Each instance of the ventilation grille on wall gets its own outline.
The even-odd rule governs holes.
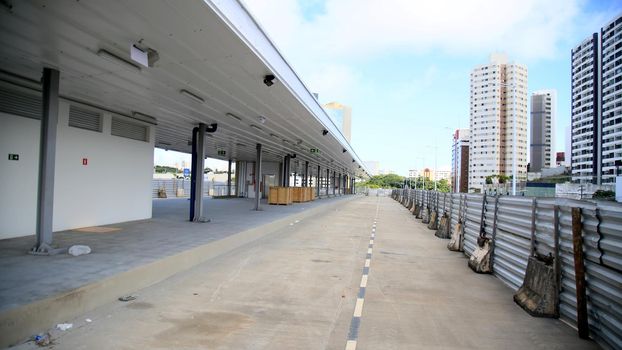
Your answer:
[[[42,113],[42,104],[40,95],[31,94],[6,88],[3,85],[0,89],[0,112],[36,119],[41,119]]]
[[[112,117],[111,132],[112,135],[142,141],[149,142],[149,130],[148,126],[147,126],[117,117]]]
[[[69,120],[68,125],[72,127],[94,131],[98,132],[102,132],[102,114],[98,112],[91,110],[71,105],[69,111]]]

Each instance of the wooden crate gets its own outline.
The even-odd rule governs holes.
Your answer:
[[[287,205],[292,203],[292,188],[286,187],[277,187],[277,204],[283,205]]]
[[[309,187],[306,187],[304,191],[304,196],[305,202],[308,201],[312,201],[313,199],[313,192],[314,194],[313,188]]]
[[[293,187],[291,188],[292,192],[292,200],[295,204],[296,203],[304,202],[304,193],[303,188],[299,187]]]
[[[272,186],[269,188],[268,197],[268,204],[273,204],[271,205],[278,204],[278,187]]]

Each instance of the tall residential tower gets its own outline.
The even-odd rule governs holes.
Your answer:
[[[609,183],[615,182],[616,162],[622,160],[622,15],[618,15],[602,27],[599,33],[595,33],[577,45],[571,52],[572,68],[572,117],[571,156],[572,178],[574,182]]]
[[[457,129],[454,133],[453,137],[452,152],[452,163],[451,174],[452,192],[468,192],[468,188],[469,150],[469,129]]]
[[[475,67],[471,73],[469,160],[469,191],[482,189],[487,176],[495,174],[512,175],[515,158],[517,179],[522,179],[526,177],[527,164],[527,121],[528,107],[527,90],[528,74],[527,67],[521,64],[508,63],[505,54],[491,54],[490,63]]]
[[[535,172],[540,172],[542,168],[556,167],[555,137],[555,128],[557,95],[555,90],[534,91],[531,96],[531,130],[530,153],[530,171]]]

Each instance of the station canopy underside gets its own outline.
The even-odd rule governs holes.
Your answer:
[[[255,144],[263,144],[264,161],[281,161],[286,154],[296,154],[300,165],[309,160],[312,170],[319,165],[324,169],[366,177],[366,168],[337,128],[295,74],[240,3],[216,4],[206,1],[111,1],[14,1],[12,8],[0,11],[1,78],[37,88],[43,67],[57,68],[61,73],[60,94],[63,98],[99,107],[115,113],[133,117],[156,124],[155,147],[190,153],[192,129],[200,123],[218,123],[217,132],[208,134],[206,154],[210,158],[252,161],[256,158]],[[142,66],[131,59],[132,44],[147,52],[154,50],[159,58],[151,67]],[[245,34],[262,33],[264,46]],[[276,76],[273,86],[264,85],[264,77],[271,74]]]

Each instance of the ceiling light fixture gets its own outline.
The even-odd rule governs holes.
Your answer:
[[[263,131],[264,130],[260,127],[256,125],[252,124],[251,123],[250,127],[255,129],[259,131]]]
[[[263,116],[258,116],[257,119],[260,122],[258,123],[264,124],[266,120],[267,119]]]
[[[227,116],[238,121],[239,121],[243,120],[239,117],[231,113],[226,113],[226,117]]]
[[[269,74],[264,77],[263,82],[265,85],[269,87],[273,85],[274,84],[275,76],[271,74]]]
[[[187,90],[183,89],[179,91],[181,92],[179,93],[199,103],[203,104],[205,101],[203,98]]]
[[[236,143],[236,146],[241,147],[246,147],[246,145],[242,143]]]
[[[132,111],[132,118],[137,120],[145,122],[153,125],[157,125],[157,121],[156,118],[153,117],[139,112],[134,111],[133,113]]]
[[[141,68],[133,63],[108,51],[104,49],[100,49],[97,53],[97,55],[103,58],[130,69],[139,72],[141,71]]]
[[[278,140],[279,136],[275,134],[273,134],[271,133],[270,136],[274,138],[277,138]]]

